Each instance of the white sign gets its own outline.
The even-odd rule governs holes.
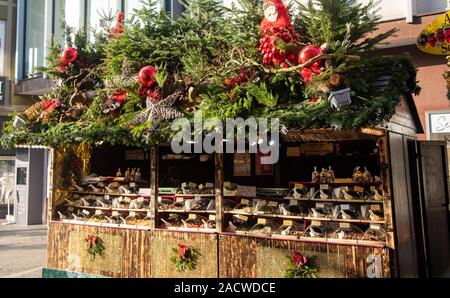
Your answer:
[[[450,113],[445,113],[447,114],[430,114],[430,121],[431,133],[435,134],[450,133]]]

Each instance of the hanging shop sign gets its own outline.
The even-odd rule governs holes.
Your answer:
[[[450,12],[447,12],[427,26],[425,28],[421,33],[418,38],[417,43],[418,48],[422,51],[429,54],[438,55],[450,55]]]
[[[443,134],[450,133],[450,113],[437,113],[435,114],[430,114],[429,117],[429,121],[432,135],[433,134]]]
[[[244,153],[242,154],[235,154],[234,157],[234,176],[237,177],[247,177],[251,176],[251,157],[250,153]]]
[[[269,164],[262,164],[261,159],[264,157],[268,157],[270,156],[270,152],[269,154],[264,154],[260,152],[258,152],[256,156],[256,167],[255,172],[256,170],[256,176],[271,176],[274,174],[274,170],[273,165]]]
[[[325,142],[321,142],[319,143],[305,143],[300,145],[300,152],[302,156],[322,156],[330,154],[334,152],[334,147],[333,143]]]

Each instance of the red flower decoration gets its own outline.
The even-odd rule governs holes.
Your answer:
[[[182,259],[186,259],[187,258],[190,251],[190,249],[189,245],[178,244],[178,258]]]
[[[309,262],[307,261],[309,261],[307,257],[302,255],[300,252],[296,251],[293,251],[291,255],[292,264],[296,267],[301,268]]]
[[[43,107],[44,111],[52,111],[54,110],[61,105],[61,100],[59,99],[55,99],[57,100],[48,100],[43,103]]]
[[[111,28],[111,33],[115,35],[120,34],[122,34],[124,32],[123,28],[124,14],[121,10],[118,15],[115,27],[112,30]]]
[[[69,65],[70,64],[75,61],[78,57],[78,52],[76,49],[72,48],[68,48],[64,50],[63,51],[60,58],[61,63],[65,66]]]
[[[156,83],[155,75],[156,73],[156,69],[152,66],[146,66],[142,68],[139,73],[139,78],[140,84],[144,87],[150,88],[151,87]]]
[[[112,99],[116,101],[121,105],[122,105],[128,96],[128,93],[126,91],[122,90],[118,91],[113,92],[112,97]]]
[[[161,91],[158,89],[154,89],[156,90],[148,90],[147,93],[147,97],[149,101],[153,102],[157,102],[161,101],[162,97]]]

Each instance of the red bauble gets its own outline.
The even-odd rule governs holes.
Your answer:
[[[155,78],[156,70],[153,66],[146,66],[142,68],[139,73],[139,80],[141,85],[148,88],[152,87],[155,83],[156,82]]]
[[[311,59],[320,55],[324,53],[323,52],[319,47],[311,45],[309,45],[304,48],[301,51],[299,55],[299,62],[300,64],[304,64],[305,63]]]
[[[128,94],[127,92],[123,90],[119,90],[112,93],[112,99],[116,101],[121,105],[122,105],[128,96]]]
[[[311,82],[313,78],[312,76],[313,72],[312,73],[311,69],[307,68],[302,68],[300,72],[304,82],[307,83]]]
[[[78,52],[76,49],[72,48],[66,48],[68,49],[64,49],[61,55],[60,60],[63,65],[68,65],[75,61],[78,57]]]

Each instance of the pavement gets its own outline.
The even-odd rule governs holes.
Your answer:
[[[42,268],[46,266],[47,246],[47,226],[32,226],[28,227],[13,225],[4,225],[5,222],[0,221],[0,278],[42,278]]]

